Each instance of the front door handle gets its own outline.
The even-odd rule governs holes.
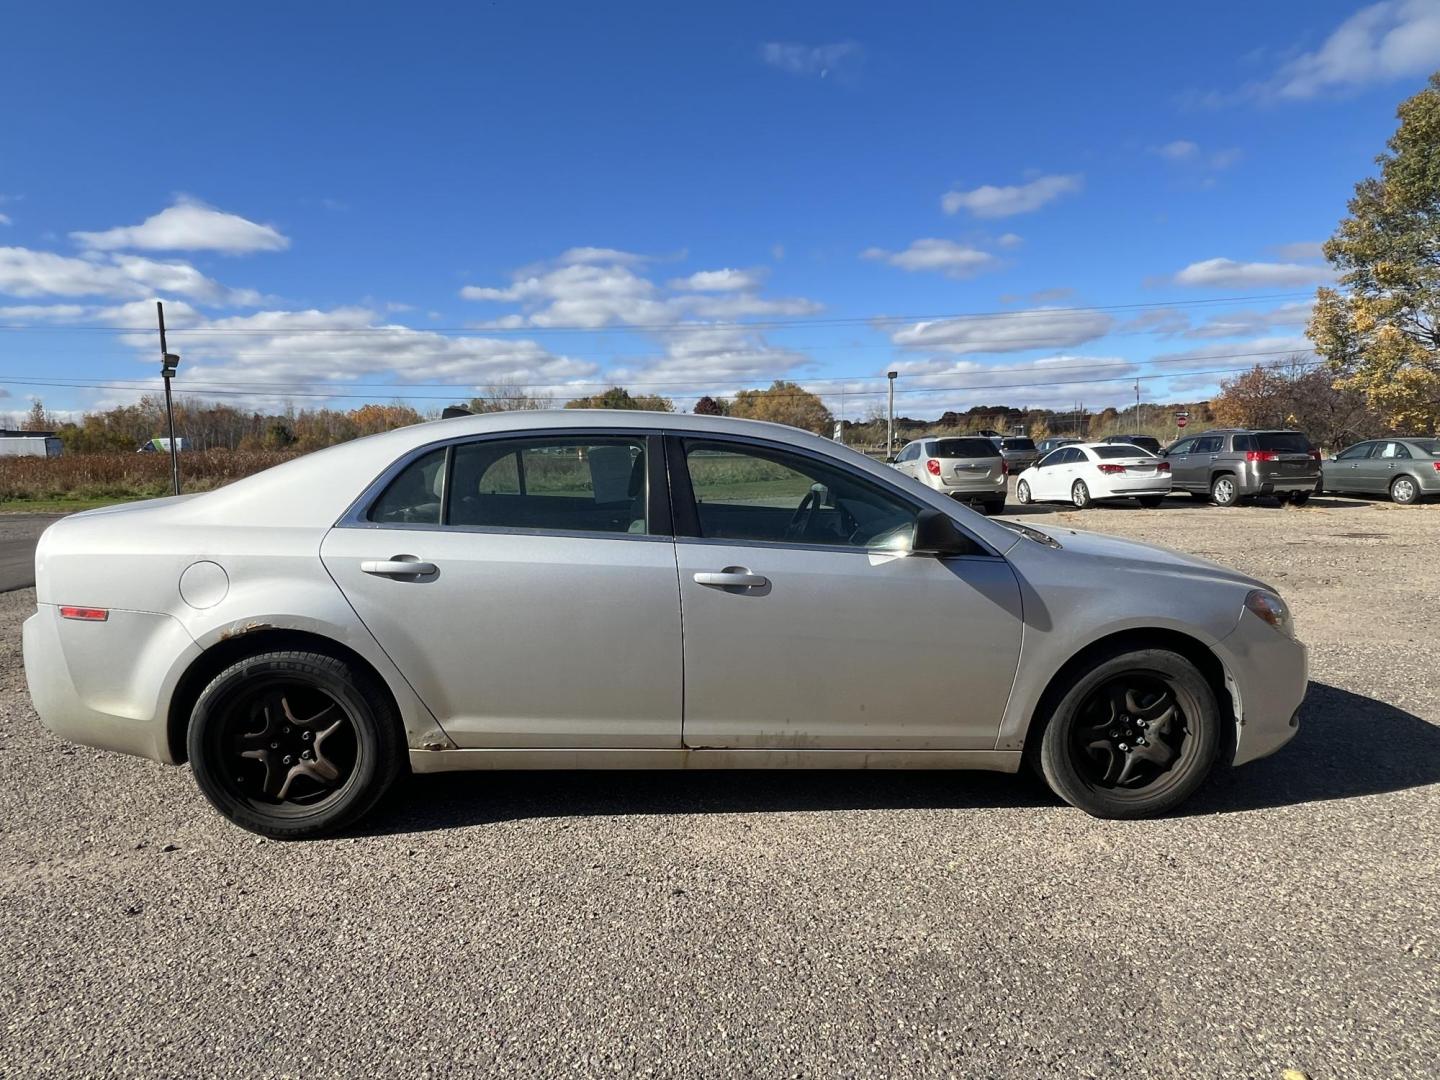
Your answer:
[[[421,560],[413,556],[398,556],[388,560],[365,560],[360,563],[361,571],[371,575],[394,577],[416,577],[436,574],[438,570],[435,564]]]
[[[754,574],[742,568],[729,568],[720,572],[696,572],[692,578],[697,584],[714,587],[762,588],[770,584],[769,579],[761,575]]]

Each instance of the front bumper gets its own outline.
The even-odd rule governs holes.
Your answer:
[[[1236,715],[1235,765],[1243,764],[1273,754],[1298,733],[1298,713],[1308,686],[1308,653],[1304,644],[1279,632],[1248,611],[1242,614],[1234,630],[1213,648],[1225,668]]]
[[[56,606],[42,603],[23,626],[22,637],[25,672],[32,702],[44,726],[67,741],[173,763],[168,743],[167,709],[178,676],[201,651],[182,625],[169,615],[111,609],[108,620],[94,623],[62,619]]]

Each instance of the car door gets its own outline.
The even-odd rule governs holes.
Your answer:
[[[1185,472],[1189,464],[1190,451],[1195,441],[1195,438],[1185,438],[1176,442],[1165,452],[1164,456],[1171,464],[1172,485],[1176,487],[1188,487],[1188,483],[1185,479]]]
[[[1410,450],[1402,443],[1391,440],[1377,443],[1370,457],[1360,463],[1361,469],[1367,480],[1366,490],[1373,493],[1387,493],[1395,477],[1405,470],[1411,459]]]
[[[1032,498],[1038,501],[1044,501],[1053,498],[1053,481],[1057,470],[1065,455],[1066,449],[1062,447],[1053,451],[1039,461],[1027,481],[1030,485]]]
[[[1370,474],[1370,458],[1378,444],[1374,442],[1363,442],[1347,448],[1338,455],[1335,461],[1326,463],[1328,467],[1324,469],[1324,486],[1330,490],[1346,492],[1365,492],[1375,490],[1373,478]]]
[[[1020,647],[1021,613],[1018,584],[1007,562],[978,543],[972,556],[942,559],[907,551],[921,503],[896,487],[829,459],[784,444],[710,436],[669,439],[685,642],[685,744],[690,747],[797,749],[993,749],[1016,669]]]
[[[322,542],[322,561],[362,620],[454,741],[461,747],[679,747],[683,667],[677,570],[659,435],[609,429],[470,439],[426,449],[398,463]]]

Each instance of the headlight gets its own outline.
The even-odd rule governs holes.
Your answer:
[[[1269,624],[1277,630],[1292,638],[1295,636],[1293,619],[1287,605],[1279,596],[1266,590],[1252,590],[1245,599],[1245,608]]]

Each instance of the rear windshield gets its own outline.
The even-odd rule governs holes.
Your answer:
[[[1110,444],[1108,445],[1092,447],[1093,452],[1099,459],[1108,459],[1128,457],[1142,457],[1153,456],[1147,451],[1140,447],[1130,444]]]
[[[975,437],[976,438],[949,438],[937,440],[933,443],[933,456],[940,458],[961,458],[998,457],[998,452],[993,442],[988,439]]]
[[[1017,438],[1003,438],[1002,443],[1005,449],[1016,450],[1035,450],[1035,445],[1032,439],[1015,437]]]
[[[1440,439],[1417,439],[1413,440],[1409,440],[1409,444],[1435,457],[1440,457]]]
[[[1308,453],[1312,446],[1304,434],[1296,432],[1257,432],[1253,436],[1254,449],[1270,451]]]

